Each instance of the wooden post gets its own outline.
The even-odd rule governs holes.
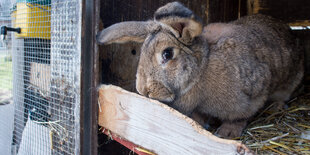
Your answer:
[[[97,141],[98,136],[97,131],[98,131],[97,114],[98,109],[97,104],[97,95],[95,87],[98,86],[99,80],[99,68],[98,63],[99,58],[98,47],[95,41],[96,32],[98,32],[99,16],[99,0],[81,0],[82,4],[82,10],[81,45],[81,96],[80,119],[80,154],[95,155],[98,153],[98,145]]]

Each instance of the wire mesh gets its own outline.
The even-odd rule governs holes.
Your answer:
[[[11,47],[12,49],[11,42],[11,37],[9,34],[4,40],[2,35],[1,37],[0,44],[0,87],[2,91],[8,91],[12,90],[12,58]],[[0,3],[0,25],[5,26],[11,26],[11,18],[9,13],[9,9],[8,9],[3,5],[10,4],[8,3],[2,3],[4,2]]]
[[[0,44],[0,101],[2,91],[13,92],[11,111],[9,115],[13,117],[11,123],[0,118],[1,124],[9,124],[6,130],[2,126],[0,131],[5,130],[5,133],[11,133],[6,142],[10,154],[79,154],[79,137],[80,133],[79,129],[80,81],[80,57],[81,53],[80,46],[80,20],[81,16],[80,5],[80,0],[8,0],[5,7],[0,7],[0,25],[17,28],[21,28],[21,33],[9,32],[6,39],[6,44]],[[5,135],[0,132],[0,140]],[[0,104],[0,111],[5,109]]]
[[[13,88],[12,83],[13,79],[12,72],[12,43],[12,39],[11,35],[7,35],[4,40],[1,34],[0,45],[0,154],[8,154],[11,152],[10,148],[12,140],[12,136],[14,117],[14,106],[12,103],[12,90]],[[9,11],[9,7],[5,7],[11,3],[8,1],[0,1],[0,26],[11,26],[11,17]]]

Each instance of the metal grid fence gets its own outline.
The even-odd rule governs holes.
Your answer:
[[[0,50],[0,91],[6,88],[11,91],[13,82],[13,110],[9,115],[14,116],[14,123],[0,120],[1,126],[9,125],[11,129],[0,128],[11,134],[10,145],[10,154],[79,154],[80,118],[80,80],[81,50],[80,44],[81,32],[81,13],[80,0],[7,0],[11,3],[9,9],[4,9],[0,8],[0,16],[2,11],[8,21],[6,25],[2,22],[4,18],[0,18],[0,26],[18,27],[21,28],[21,33],[9,32],[6,39],[8,42],[5,50]],[[8,62],[4,68],[2,68],[2,51],[6,51],[5,56],[12,54],[12,68]],[[1,78],[3,71],[12,72],[13,76],[9,73],[5,73],[5,78]],[[0,138],[4,134],[0,133]],[[1,111],[3,106],[0,105]]]
[[[10,36],[6,36],[6,38],[2,38],[5,36],[1,36],[0,43],[0,84],[1,92],[8,91],[12,90],[12,58],[11,47],[12,49],[11,42],[11,36],[9,35]],[[11,3],[3,2],[1,3],[0,4],[0,25],[11,26],[11,19],[10,15],[9,10],[5,5],[7,5]]]
[[[11,51],[12,47],[12,39],[10,35],[5,37],[5,41],[1,35],[0,44],[0,154],[6,154],[10,153],[10,146],[11,146],[14,117],[14,106],[12,103],[12,87],[13,87],[12,83],[13,79],[12,72],[12,55]],[[11,3],[4,1],[0,1],[0,25],[11,26],[11,19],[8,7],[5,6]]]

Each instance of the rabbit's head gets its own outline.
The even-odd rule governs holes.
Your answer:
[[[171,102],[175,100],[180,96],[186,93],[198,80],[199,74],[200,76],[201,67],[205,66],[208,48],[206,41],[200,37],[202,30],[202,23],[200,19],[192,13],[192,11],[177,2],[173,2],[167,4],[156,11],[154,15],[154,20],[138,22],[138,21],[123,22],[115,24],[101,31],[97,36],[97,40],[100,44],[121,43],[130,41],[143,42],[137,73],[136,86],[137,89],[140,94],[165,102]]]

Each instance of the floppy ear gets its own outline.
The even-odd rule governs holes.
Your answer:
[[[155,20],[165,24],[173,28],[175,34],[177,38],[181,38],[179,39],[186,44],[190,44],[193,39],[202,33],[202,20],[198,17],[190,10],[178,2],[171,2],[173,3],[169,3],[162,7],[157,10],[154,15]]]
[[[139,42],[143,42],[149,32],[150,22],[149,22],[148,22],[128,21],[130,22],[123,22],[115,24],[101,31],[96,35],[96,39],[98,43],[104,45],[102,44],[120,43],[124,43],[130,41]]]

